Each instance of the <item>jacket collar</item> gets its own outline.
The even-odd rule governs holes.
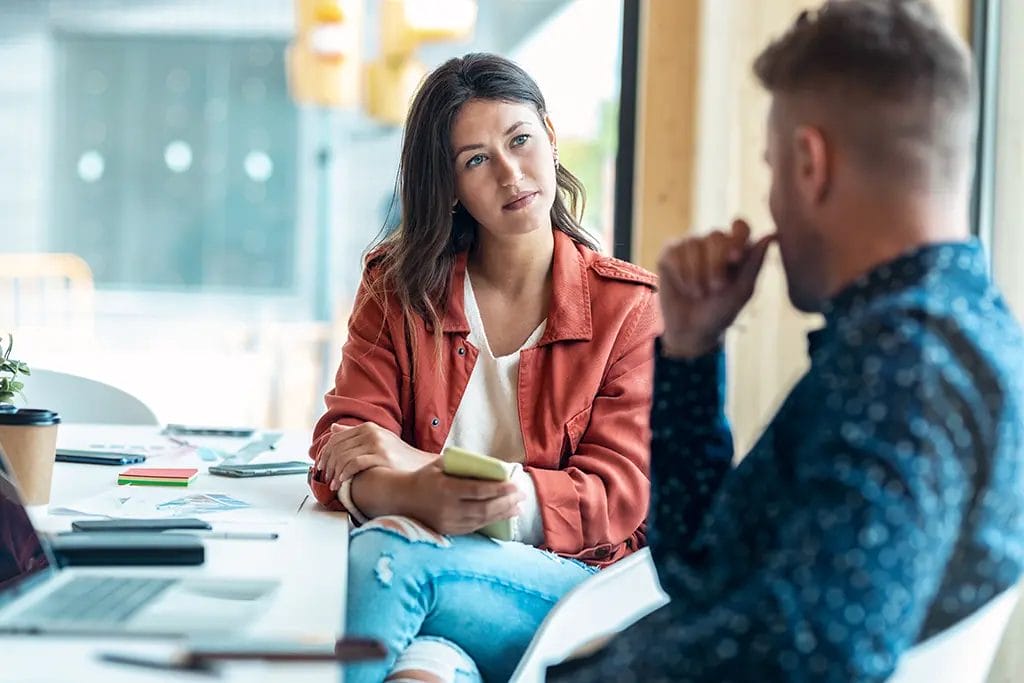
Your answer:
[[[538,342],[538,346],[569,340],[590,340],[592,336],[591,306],[587,271],[589,264],[583,252],[585,248],[577,245],[569,236],[558,230],[554,230],[552,285],[552,294],[544,333]],[[468,251],[457,253],[453,266],[450,284],[448,305],[443,324],[444,333],[469,333],[469,325],[465,315],[463,293],[468,257]]]

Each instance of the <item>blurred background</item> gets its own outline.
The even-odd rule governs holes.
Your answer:
[[[541,85],[558,131],[563,161],[586,182],[589,198],[584,222],[608,253],[653,268],[665,241],[747,217],[759,233],[772,229],[767,207],[768,174],[762,160],[767,99],[750,74],[751,59],[812,2],[801,0],[48,0],[0,0],[0,331],[15,331],[15,356],[35,367],[73,372],[117,385],[147,401],[162,420],[309,429],[337,365],[364,249],[395,222],[394,191],[404,111],[423,74],[448,58],[476,50],[496,51],[521,63]],[[994,272],[1018,315],[1024,315],[1024,231],[1017,226],[1024,204],[1024,103],[1024,2],[1009,0],[935,0],[941,15],[974,49],[981,88],[978,160],[971,224],[991,254]],[[805,332],[820,322],[792,311],[776,253],[772,252],[754,298],[730,334],[730,414],[742,454],[807,362]]]
[[[73,372],[117,385],[142,398],[166,421],[309,428],[339,359],[347,315],[360,273],[361,255],[373,239],[398,220],[394,194],[403,120],[409,97],[425,71],[466,51],[500,52],[525,66],[544,91],[560,137],[561,157],[590,190],[584,225],[609,244],[618,117],[622,3],[606,0],[412,0],[305,1],[281,0],[0,0],[0,272],[8,297],[0,303],[0,330],[15,331],[15,356],[35,367]]]

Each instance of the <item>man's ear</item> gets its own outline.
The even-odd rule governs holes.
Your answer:
[[[792,136],[795,182],[798,190],[808,204],[820,204],[828,195],[832,181],[831,151],[824,135],[819,128],[807,125],[796,126]]]

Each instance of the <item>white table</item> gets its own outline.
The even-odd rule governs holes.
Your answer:
[[[268,608],[245,632],[255,634],[303,634],[333,636],[343,630],[347,560],[348,518],[342,513],[332,513],[320,508],[308,493],[305,477],[297,475],[243,479],[220,478],[206,473],[203,462],[198,478],[180,492],[221,492],[252,503],[253,514],[263,519],[247,524],[239,518],[227,525],[218,523],[216,514],[207,517],[216,530],[258,529],[278,531],[279,539],[271,541],[205,539],[206,562],[196,567],[123,568],[124,572],[172,573],[274,578],[281,582]],[[164,681],[269,681],[338,682],[341,670],[335,664],[290,664],[242,663],[225,666],[221,677],[179,672],[168,672],[103,662],[95,655],[104,651],[128,652],[133,645],[124,638],[0,637],[0,681],[15,683],[101,681],[105,683]],[[117,487],[116,474],[121,468],[95,465],[56,463],[50,509]],[[106,442],[151,436],[157,428],[61,425],[58,442],[79,445],[84,439]],[[276,449],[258,456],[254,461],[305,460],[309,432],[286,433]],[[75,517],[50,515],[47,509],[31,510],[36,526],[49,532],[67,529]],[[151,457],[144,465],[169,467],[190,465],[170,456]],[[282,521],[268,525],[267,516],[274,516]]]

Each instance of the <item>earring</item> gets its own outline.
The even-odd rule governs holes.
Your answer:
[[[453,215],[457,213],[458,207],[458,203],[457,201],[452,204],[451,213]]]
[[[558,169],[560,164],[559,159],[558,151],[556,146],[553,151],[554,165],[556,169]]]

